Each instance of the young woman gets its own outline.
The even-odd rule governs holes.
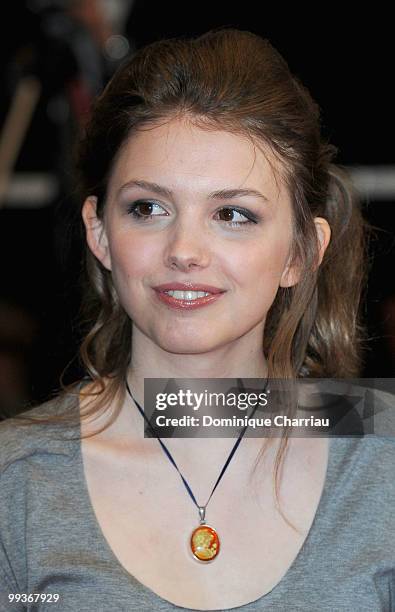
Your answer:
[[[144,438],[144,378],[259,379],[264,389],[267,380],[356,376],[359,372],[361,332],[357,316],[363,276],[364,226],[343,172],[331,163],[336,149],[321,139],[318,107],[270,43],[250,33],[224,28],[191,40],[162,40],[140,51],[121,67],[95,105],[78,157],[83,190],[82,217],[87,236],[87,305],[91,326],[80,351],[88,377],[58,398],[26,414],[36,420],[33,426],[15,418],[1,425],[0,608],[74,610],[321,610],[390,610],[394,595],[394,440],[389,437],[356,438],[294,437],[236,439]],[[202,528],[195,543],[189,539],[200,515]]]

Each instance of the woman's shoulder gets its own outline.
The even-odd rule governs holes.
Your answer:
[[[0,422],[0,475],[4,474],[10,466],[23,462],[34,456],[51,455],[68,455],[76,451],[73,442],[79,436],[79,408],[78,393],[71,394],[61,394],[39,405]],[[70,418],[66,421],[62,420],[66,414]]]
[[[360,463],[365,465],[364,470],[369,466],[372,472],[391,475],[395,468],[395,379],[361,379],[350,382],[345,380],[346,385],[338,382],[332,385],[332,390],[337,390],[345,400],[344,407],[344,414],[353,412],[359,419],[360,426],[358,430],[361,435],[354,438],[354,445],[347,434],[347,428],[343,428],[347,435],[343,435],[342,427],[339,427],[339,439],[345,445],[353,446],[357,452],[352,454],[354,458],[358,455]]]
[[[347,507],[355,501],[359,509],[365,508],[366,516],[371,516],[373,511],[377,517],[387,517],[386,521],[391,523],[395,529],[395,517],[393,510],[395,503],[395,437],[391,435],[383,435],[376,433],[367,433],[359,436],[335,436],[331,441],[332,455],[332,481],[336,483],[338,500],[346,499]]]
[[[339,436],[353,434],[374,435],[395,440],[395,378],[381,379],[305,379],[300,382],[300,396],[302,400],[302,404],[315,413],[321,412],[329,418],[331,431]]]
[[[354,438],[344,437],[337,438],[332,442],[339,448],[341,444],[344,449],[343,459],[352,467],[351,478],[358,478],[358,474],[366,478],[369,477],[373,479],[389,480],[391,482],[394,495],[395,495],[395,480],[393,477],[395,470],[395,438],[392,436],[385,436],[374,434],[368,434]]]
[[[0,583],[8,586],[9,592],[20,592],[25,589],[28,579],[26,561],[32,541],[27,529],[34,521],[34,516],[38,517],[36,534],[45,529],[45,520],[41,517],[48,517],[49,502],[60,509],[65,491],[69,492],[75,473],[75,462],[78,457],[79,433],[78,425],[79,409],[78,395],[61,394],[55,398],[0,423],[0,488],[1,492],[0,509]],[[68,425],[56,418],[67,413],[70,417]],[[0,588],[0,608],[2,611],[1,600],[1,585]]]

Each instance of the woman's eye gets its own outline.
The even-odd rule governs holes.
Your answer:
[[[128,208],[128,213],[132,215],[136,219],[144,221],[151,218],[153,216],[158,216],[161,214],[160,211],[164,211],[162,207],[156,203],[148,201],[142,200],[132,203]],[[159,213],[153,214],[153,210],[157,210],[159,209]]]
[[[220,219],[231,226],[239,226],[257,222],[252,214],[247,211],[240,210],[235,208],[224,208],[217,212],[224,218]]]
[[[128,214],[132,215],[133,218],[139,221],[148,221],[154,217],[164,216],[168,215],[160,205],[154,202],[143,200],[132,202],[132,204],[128,206]],[[215,214],[220,218],[218,220],[231,227],[236,227],[253,223],[257,223],[255,216],[250,212],[246,210],[229,207],[224,207]]]

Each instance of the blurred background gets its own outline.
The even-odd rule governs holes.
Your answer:
[[[78,313],[80,301],[79,272],[81,257],[79,242],[71,232],[72,212],[76,204],[72,159],[73,145],[89,113],[91,102],[127,55],[155,39],[183,35],[198,35],[213,27],[226,26],[249,30],[268,38],[286,59],[293,73],[301,79],[321,107],[323,133],[339,148],[337,162],[349,170],[361,195],[361,203],[366,219],[378,229],[371,245],[371,263],[365,311],[369,330],[369,346],[366,352],[363,377],[395,377],[395,259],[394,236],[395,220],[394,97],[392,83],[395,39],[390,31],[391,20],[382,11],[372,15],[360,8],[350,18],[338,12],[309,12],[282,6],[277,9],[245,2],[238,6],[209,2],[154,2],[147,0],[16,0],[2,5],[1,26],[0,173],[0,240],[2,273],[0,292],[0,418],[19,410],[29,402],[43,401],[58,388],[61,372],[68,366],[65,382],[70,382],[81,375],[76,354],[79,342]]]

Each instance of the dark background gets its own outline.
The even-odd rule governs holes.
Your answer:
[[[159,38],[200,34],[213,27],[226,26],[249,30],[268,38],[288,62],[292,72],[302,80],[322,109],[322,131],[338,149],[337,163],[347,166],[388,167],[394,175],[393,82],[394,38],[390,30],[391,18],[384,14],[373,16],[359,6],[356,14],[305,12],[280,5],[278,9],[246,2],[235,8],[215,3],[163,3],[135,0],[118,30],[100,14],[100,2],[25,2],[3,3],[1,24],[2,93],[0,107],[2,126],[12,103],[17,84],[24,75],[33,74],[42,83],[41,95],[13,172],[35,172],[54,175],[59,183],[56,195],[46,202],[4,201],[0,213],[0,259],[2,263],[0,307],[0,394],[13,381],[13,387],[4,403],[3,410],[13,409],[10,404],[27,400],[41,401],[57,388],[61,370],[73,359],[66,381],[81,375],[75,357],[78,346],[78,313],[80,294],[78,278],[81,252],[70,231],[71,213],[75,205],[71,150],[89,103],[112,74],[119,62],[106,56],[105,41],[109,34],[120,33],[129,41],[131,51]],[[371,245],[371,266],[365,312],[370,336],[363,375],[367,377],[391,377],[395,375],[394,338],[395,300],[394,273],[394,189],[393,195],[364,197],[361,203],[367,220],[379,229]],[[85,12],[82,16],[73,9],[82,4]]]

